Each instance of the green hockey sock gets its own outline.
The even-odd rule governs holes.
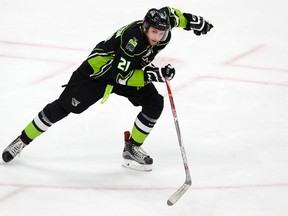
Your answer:
[[[45,115],[43,111],[41,111],[25,128],[22,133],[22,135],[26,142],[29,143],[39,136],[49,128],[54,123],[51,123]]]
[[[139,145],[143,144],[143,143],[153,128],[157,120],[149,117],[145,114],[142,112],[140,112],[137,117],[135,121],[132,129],[131,138],[135,143]]]

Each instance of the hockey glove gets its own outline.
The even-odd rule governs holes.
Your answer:
[[[183,13],[184,16],[187,20],[187,24],[185,28],[183,29],[188,30],[193,30],[194,34],[198,35],[205,34],[210,31],[213,26],[210,22],[204,19],[203,17],[194,15],[187,13]]]
[[[160,68],[153,66],[155,65],[147,66],[146,66],[144,70],[145,82],[147,82],[147,83],[155,81],[156,82],[165,82],[165,77],[167,77],[170,81],[175,75],[175,69],[169,64],[164,67]]]

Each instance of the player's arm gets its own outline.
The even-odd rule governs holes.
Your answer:
[[[139,64],[137,56],[131,56],[122,50],[116,55],[114,59],[114,63],[112,66],[112,72],[114,80],[119,84],[124,85],[138,87],[142,87],[147,84],[151,82],[165,82],[165,76],[170,80],[174,77],[175,73],[175,69],[171,65],[167,65],[164,67],[160,68],[153,65],[149,65],[140,70],[135,67]]]
[[[167,7],[164,8],[164,10],[166,10],[169,15],[170,19],[171,27],[180,27],[186,30],[193,30],[193,32],[197,35],[205,34],[210,31],[213,26],[210,22],[204,19],[203,17],[191,14],[192,13],[182,13],[179,9]]]

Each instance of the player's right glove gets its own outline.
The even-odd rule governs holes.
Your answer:
[[[187,20],[187,24],[185,28],[183,29],[188,30],[193,30],[194,34],[198,35],[205,34],[210,31],[213,27],[213,26],[210,22],[206,20],[202,17],[187,13],[183,13],[184,16]]]
[[[164,67],[160,68],[156,67],[152,64],[153,65],[146,66],[144,69],[144,78],[146,83],[153,82],[153,81],[160,82],[165,82],[165,77],[167,77],[170,81],[175,75],[175,69],[169,64]]]

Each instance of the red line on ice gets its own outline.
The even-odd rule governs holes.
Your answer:
[[[28,187],[24,185],[18,185],[16,189],[8,193],[1,197],[0,198],[0,203],[3,202],[4,202],[9,199],[13,197],[27,189]]]
[[[264,47],[264,45],[260,44],[262,45],[259,45],[243,53],[242,53],[235,57],[229,60],[224,63],[225,65],[229,65],[236,61],[252,54],[253,53],[257,52],[260,49]]]
[[[228,65],[230,66],[246,68],[260,70],[272,71],[283,72],[288,72],[288,69],[275,68],[271,67],[266,67],[250,65],[246,65],[239,63],[238,64],[236,63],[237,61],[246,57],[252,54],[257,52],[261,49],[265,47],[265,45],[261,44],[257,46],[243,53],[242,53],[235,57],[223,63],[224,65]]]
[[[23,42],[7,41],[0,41],[0,43],[5,44],[15,45],[22,46],[38,47],[45,48],[49,48],[58,49],[67,50],[80,51],[84,51],[86,52],[91,50],[80,48],[75,48],[60,46],[44,44],[29,43]]]

